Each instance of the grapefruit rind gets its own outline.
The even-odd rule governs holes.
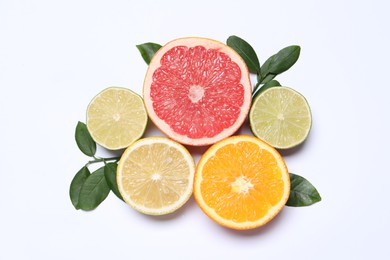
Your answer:
[[[252,100],[252,96],[251,93],[252,89],[249,72],[245,62],[237,52],[230,47],[218,41],[206,38],[192,37],[188,37],[186,38],[180,38],[169,42],[161,48],[159,50],[153,57],[149,65],[144,81],[143,94],[145,105],[149,117],[156,126],[166,135],[172,139],[183,144],[194,146],[204,146],[216,143],[216,142],[234,134],[243,124],[249,112]],[[168,123],[161,119],[159,117],[153,107],[153,102],[151,98],[151,85],[153,81],[153,74],[160,66],[160,61],[164,54],[171,49],[177,46],[185,46],[190,48],[201,45],[207,49],[215,49],[221,51],[229,56],[239,67],[241,71],[241,80],[240,82],[244,89],[243,105],[240,107],[241,111],[234,124],[229,127],[224,129],[218,134],[212,137],[191,138],[186,135],[180,134],[174,131]]]
[[[245,230],[257,228],[264,225],[273,219],[284,207],[289,197],[290,191],[290,180],[287,167],[282,157],[276,149],[263,141],[253,136],[240,135],[229,137],[213,145],[203,154],[198,163],[196,170],[194,184],[194,196],[199,206],[206,215],[217,223],[225,227],[238,230]],[[222,217],[211,207],[204,201],[201,189],[201,184],[203,180],[202,174],[202,170],[207,161],[222,147],[231,144],[236,144],[240,142],[247,142],[245,141],[257,144],[262,149],[264,149],[271,153],[277,160],[278,164],[276,165],[281,169],[282,179],[284,183],[283,195],[279,202],[271,208],[265,216],[255,221],[236,222]]]

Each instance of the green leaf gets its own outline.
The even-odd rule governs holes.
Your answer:
[[[269,73],[266,77],[261,80],[261,83],[264,84],[265,84],[274,79],[277,75],[275,74]]]
[[[96,152],[96,144],[94,140],[92,138],[85,124],[81,122],[78,122],[77,127],[76,125],[75,138],[76,142],[79,148],[85,155],[90,156],[94,156]]]
[[[104,166],[103,166],[91,174],[86,180],[82,186],[80,192],[78,204],[79,208],[83,210],[92,210],[99,206],[101,202],[103,202],[110,192],[110,188],[107,184],[104,173]]]
[[[290,195],[286,205],[295,207],[308,206],[320,201],[321,201],[321,197],[317,190],[316,189],[309,181],[302,177],[298,175],[291,173],[290,174],[290,183],[291,181]]]
[[[148,43],[144,43],[136,46],[141,54],[141,55],[146,63],[149,64],[151,60],[155,54],[162,46],[158,44],[149,42]]]
[[[301,46],[293,45],[284,48],[277,53],[268,58],[261,68],[261,74],[263,79],[267,77],[267,75],[272,74],[277,75],[282,73],[286,71],[295,64],[299,57],[301,48],[299,47]],[[266,83],[264,80],[262,83]]]
[[[87,167],[84,166],[77,172],[72,181],[70,187],[70,189],[69,193],[71,201],[73,205],[76,209],[79,209],[78,205],[80,190],[86,180],[90,175],[90,172]]]
[[[260,64],[257,56],[255,51],[254,50],[251,45],[244,40],[236,36],[230,36],[227,40],[227,45],[234,49],[243,59],[245,62],[250,72],[258,74],[260,74]]]
[[[261,67],[261,77],[263,80],[264,82],[265,77],[271,73],[270,71],[270,67],[276,54],[275,54],[273,55],[267,59]]]
[[[254,91],[253,98],[259,94],[270,88],[274,87],[278,87],[282,85],[276,80],[272,80],[270,81],[269,81],[261,87],[256,91],[256,88]]]
[[[113,192],[119,199],[123,200],[123,199],[119,191],[116,178],[117,164],[118,163],[107,163],[104,167],[104,174],[108,185]]]

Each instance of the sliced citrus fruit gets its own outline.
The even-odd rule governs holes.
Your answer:
[[[173,40],[161,48],[152,59],[145,77],[143,92],[146,108],[150,118],[161,131],[171,138],[181,143],[196,146],[208,145],[216,142],[235,133],[243,123],[249,111],[251,102],[251,85],[248,70],[244,61],[233,49],[222,43],[210,39],[193,37]]]
[[[115,87],[109,87],[104,90],[94,97],[87,108],[87,127],[93,139],[100,145],[111,150],[115,150],[125,148],[138,139],[141,138],[146,128],[148,118],[142,98],[142,97],[130,90],[125,88]]]
[[[201,209],[212,219],[223,226],[239,230],[256,228],[265,224],[275,217],[284,206],[289,197],[290,187],[290,181],[288,171],[284,161],[280,154],[271,146],[258,138],[251,136],[234,136],[225,139],[211,146],[200,159],[196,171],[194,185],[194,196]]]
[[[253,134],[278,149],[287,149],[292,148],[302,143],[307,137],[311,128],[312,120],[310,108],[305,98],[299,92],[287,87],[272,87],[259,94],[254,100],[252,106],[249,116],[250,125]]]
[[[151,215],[162,215],[174,212],[183,205],[190,198],[193,188],[193,181],[195,169],[195,164],[193,158],[184,146],[176,142],[165,137],[148,137],[137,141],[126,149],[121,158],[118,164],[117,175],[117,181],[119,190],[125,202],[135,209],[143,213]]]

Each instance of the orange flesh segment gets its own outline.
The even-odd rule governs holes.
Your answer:
[[[249,222],[258,220],[265,216],[273,206],[280,202],[284,194],[284,183],[282,179],[281,171],[274,156],[269,151],[262,149],[258,145],[248,142],[240,142],[236,144],[230,144],[220,148],[205,164],[202,171],[202,179],[207,181],[202,181],[200,188],[205,203],[224,219],[228,219],[237,222]]]

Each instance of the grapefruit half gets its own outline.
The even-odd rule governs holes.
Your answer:
[[[230,47],[220,42],[205,38],[189,37],[174,40],[166,44],[155,54],[150,63],[145,77],[143,91],[145,105],[150,118],[159,129],[169,137],[183,144],[198,146],[209,145],[234,134],[244,122],[249,111],[251,103],[251,94],[252,90],[248,68],[242,58]]]

